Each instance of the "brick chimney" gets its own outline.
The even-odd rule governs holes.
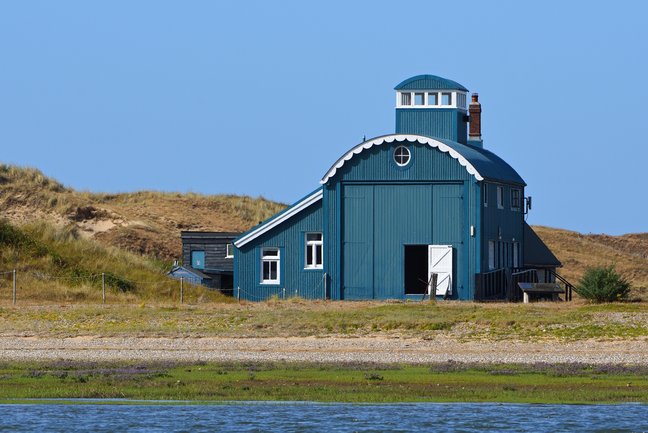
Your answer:
[[[473,92],[472,96],[472,100],[469,106],[469,134],[468,143],[474,146],[483,147],[481,133],[481,105],[478,101],[478,94]]]

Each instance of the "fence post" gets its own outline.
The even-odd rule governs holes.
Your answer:
[[[237,300],[240,304],[240,287],[241,286],[237,287]]]
[[[14,268],[13,273],[13,283],[12,288],[13,286],[12,295],[12,301],[13,305],[16,305],[16,301],[17,295],[16,291],[17,287],[17,280],[16,271]]]
[[[180,277],[180,299],[181,305],[184,301],[184,278],[182,277]]]
[[[102,302],[104,305],[106,300],[105,285],[105,274],[106,273],[102,272]]]
[[[284,287],[282,290],[282,297],[285,301],[286,297],[286,290]]]

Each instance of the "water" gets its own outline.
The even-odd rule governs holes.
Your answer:
[[[465,404],[365,404],[273,403],[232,403],[216,405],[167,405],[151,402],[147,404],[111,405],[89,404],[77,405],[43,404],[0,405],[0,432],[164,432],[207,432],[226,431],[249,432],[410,432],[414,431],[457,432],[648,432],[648,405],[633,404],[621,405],[581,405]]]

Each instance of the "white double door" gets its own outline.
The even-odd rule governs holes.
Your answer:
[[[433,273],[437,273],[437,279],[435,291],[436,295],[452,294],[453,259],[453,249],[451,245],[428,245],[428,281],[431,281],[431,277]],[[429,293],[433,287],[429,287],[428,289]]]

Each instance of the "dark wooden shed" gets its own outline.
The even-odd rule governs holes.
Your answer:
[[[196,270],[207,276],[211,279],[209,286],[227,293],[231,293],[233,286],[233,277],[234,263],[232,242],[241,233],[227,232],[207,232],[181,231],[182,247],[182,259],[184,268]]]

